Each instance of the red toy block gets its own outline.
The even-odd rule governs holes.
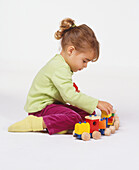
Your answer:
[[[113,123],[114,119],[113,115],[112,117],[108,118],[108,123]]]
[[[95,131],[99,131],[99,119],[94,120],[86,119],[86,123],[87,121],[90,125],[90,133],[93,133]]]

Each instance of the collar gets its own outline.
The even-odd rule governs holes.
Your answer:
[[[67,63],[62,55],[58,54],[55,54],[57,55],[61,57],[61,58],[64,62],[69,68],[73,75],[73,73],[74,73],[71,69],[69,65]]]

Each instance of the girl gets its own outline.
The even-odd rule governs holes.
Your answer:
[[[31,87],[28,94],[26,103],[24,108],[28,115],[25,119],[14,124],[9,127],[8,130],[10,132],[18,132],[41,131],[46,128],[50,135],[57,133],[65,133],[69,130],[73,130],[75,123],[84,121],[86,116],[90,114],[95,114],[95,108],[106,111],[109,115],[113,110],[113,106],[109,103],[104,101],[100,101],[97,99],[89,96],[79,91],[77,86],[72,81],[72,77],[73,73],[88,67],[87,66],[88,62],[92,61],[93,62],[97,61],[99,54],[99,44],[93,31],[93,30],[84,24],[76,26],[74,21],[70,18],[66,18],[61,21],[60,29],[56,32],[54,36],[58,40],[62,38],[61,42],[62,50],[60,54],[56,54],[38,73],[34,79]]]

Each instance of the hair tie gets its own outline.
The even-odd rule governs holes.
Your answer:
[[[72,27],[76,27],[75,23],[73,26],[72,24]]]

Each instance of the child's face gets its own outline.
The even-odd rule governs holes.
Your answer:
[[[74,51],[67,53],[69,54],[67,58],[67,62],[69,65],[72,71],[75,72],[79,71],[87,67],[88,62],[92,61],[94,57],[94,51],[92,50],[93,51],[89,51],[82,53],[77,53],[77,52],[76,50],[72,50]]]

